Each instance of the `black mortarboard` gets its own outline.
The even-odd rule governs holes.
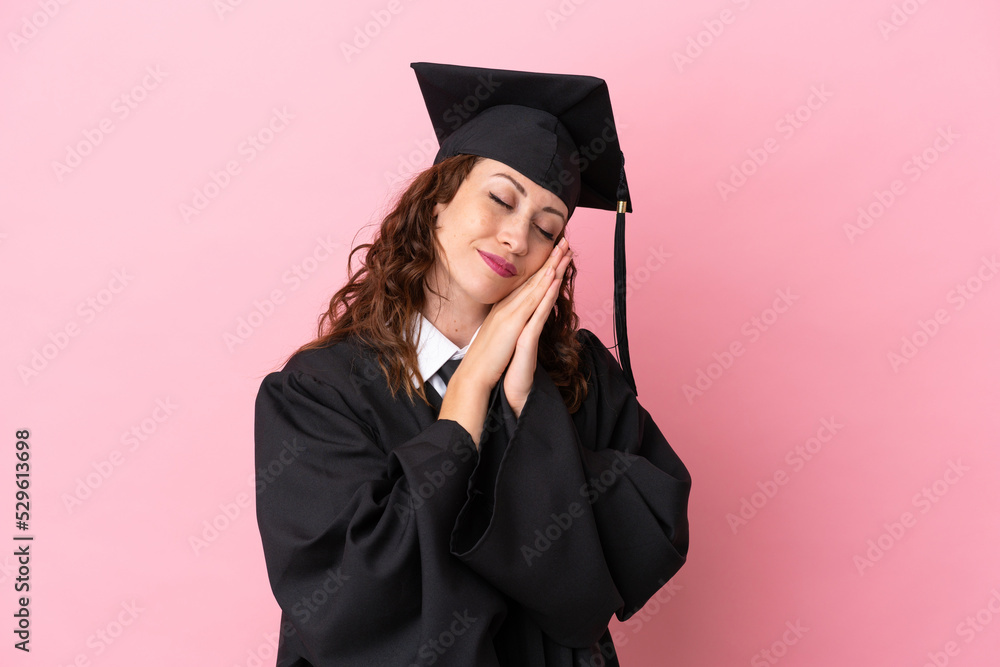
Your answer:
[[[620,148],[606,81],[591,76],[538,73],[429,63],[412,63],[440,147],[433,164],[455,155],[470,154],[500,161],[553,193],[567,205],[570,217],[577,206],[617,211],[614,254],[614,303],[615,333],[619,359],[628,383],[637,395],[629,357],[626,325],[624,215],[632,211],[624,169],[624,156]]]

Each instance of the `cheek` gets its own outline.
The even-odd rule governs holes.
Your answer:
[[[552,250],[552,248],[543,243],[539,249],[533,252],[530,264],[532,274],[540,269],[545,263],[549,257]]]
[[[489,233],[492,228],[492,224],[487,214],[477,210],[466,210],[459,215],[450,217],[442,230],[447,237],[457,242],[468,241],[479,238]]]

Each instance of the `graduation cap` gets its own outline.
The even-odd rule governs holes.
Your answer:
[[[625,255],[624,232],[625,212],[632,212],[624,168],[624,156],[620,148],[606,81],[591,76],[540,73],[429,63],[411,63],[440,145],[433,164],[462,153],[501,161],[559,197],[566,204],[570,217],[577,206],[617,211],[614,256],[614,313],[616,342],[619,359],[628,383],[637,395],[628,352],[625,299]]]

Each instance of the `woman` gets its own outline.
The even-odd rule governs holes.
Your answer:
[[[595,335],[579,326],[573,307],[574,267],[564,230],[576,205],[604,207],[608,187],[622,197],[624,174],[608,186],[607,161],[622,169],[617,137],[582,168],[578,152],[610,113],[606,87],[599,79],[426,64],[414,64],[442,145],[434,165],[413,180],[370,244],[361,267],[335,296],[320,322],[318,337],[262,382],[256,406],[257,513],[271,586],[282,612],[279,666],[380,665],[545,666],[618,665],[608,627],[612,614],[626,620],[680,568],[687,554],[689,474],[636,397],[630,378]],[[466,111],[463,121],[443,130],[449,111]]]

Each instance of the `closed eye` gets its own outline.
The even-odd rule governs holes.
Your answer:
[[[513,210],[513,206],[508,204],[495,195],[494,193],[490,192],[490,197],[496,202],[509,210]]]
[[[513,210],[513,206],[505,202],[497,196],[494,193],[490,192],[490,198],[500,205],[508,210]],[[544,237],[550,241],[554,239],[554,235],[546,231],[538,225],[534,225]]]

